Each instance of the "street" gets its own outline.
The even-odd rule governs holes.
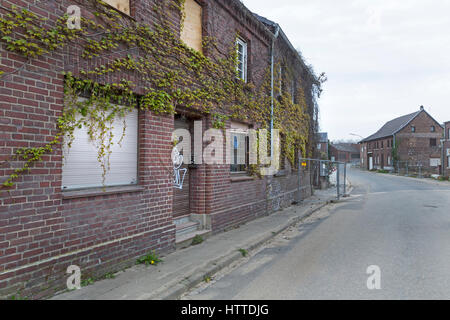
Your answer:
[[[347,175],[354,188],[351,197],[344,201],[324,208],[297,226],[280,235],[235,267],[212,278],[211,282],[203,284],[185,295],[183,299],[273,299],[277,300],[316,299],[450,299],[450,198],[450,184],[360,171],[352,168]],[[369,290],[367,283],[369,276],[367,270],[369,266],[378,266],[381,272],[381,289]]]

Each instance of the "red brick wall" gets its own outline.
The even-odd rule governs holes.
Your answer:
[[[19,293],[36,298],[47,296],[65,287],[67,266],[74,264],[80,266],[84,277],[95,276],[133,264],[136,258],[153,249],[161,253],[173,250],[175,239],[175,227],[172,222],[172,189],[170,171],[171,136],[174,125],[173,116],[157,116],[149,112],[139,111],[139,188],[122,193],[112,193],[69,198],[61,191],[62,171],[62,153],[60,147],[36,164],[29,173],[20,177],[14,187],[0,192],[0,298]],[[40,147],[51,141],[56,132],[56,121],[63,111],[63,77],[59,73],[63,68],[75,72],[84,64],[75,48],[67,48],[35,60],[0,81],[0,177],[4,178],[21,164],[4,162],[20,147]],[[192,170],[191,214],[211,214],[212,230],[218,232],[289,205],[296,199],[297,177],[288,166],[284,176],[250,180],[241,182],[232,182],[229,165],[211,166],[201,165]],[[259,85],[269,65],[270,39],[263,26],[245,11],[236,11],[240,6],[239,1],[204,0],[205,35],[216,37],[220,51],[228,52],[237,32],[249,42],[249,80]],[[152,6],[155,0],[132,0],[132,11],[137,22],[152,24],[155,18]],[[62,0],[60,7],[51,2],[43,2],[32,8],[35,12],[52,20],[64,13],[70,1]],[[3,71],[12,72],[26,62],[24,58],[6,51],[2,43],[0,66]],[[303,173],[303,198],[310,194],[309,173]],[[170,13],[169,17],[178,33],[179,17],[176,13]],[[293,66],[298,68],[298,62],[291,54],[284,59]],[[112,82],[124,77],[132,81],[135,74],[119,74]],[[204,130],[212,126],[210,117],[203,117]],[[5,7],[14,2],[18,5],[34,1],[11,1],[2,2]],[[300,66],[298,74],[305,75],[306,70]],[[280,49],[278,54],[280,59],[285,49]],[[310,91],[306,89],[306,96],[310,98]]]
[[[365,163],[365,168],[369,169],[368,168],[369,155],[371,154],[373,158],[374,169],[387,169],[393,167],[392,152],[394,142],[392,137],[388,137],[386,138],[380,139],[367,142],[367,148],[366,155],[367,161]],[[390,157],[390,163],[388,162]]]
[[[173,250],[176,231],[171,219],[172,189],[169,170],[173,116],[156,116],[149,112],[140,112],[139,119],[139,189],[132,192],[66,199],[61,191],[62,169],[62,154],[60,146],[51,155],[47,155],[26,174],[20,177],[14,187],[0,190],[0,297],[14,294],[29,295],[34,294],[33,298],[50,295],[57,289],[64,288],[67,267],[72,264],[80,265],[83,276],[96,275],[134,263],[136,258],[153,249],[163,252]],[[20,147],[40,147],[51,141],[56,132],[56,120],[63,112],[63,77],[59,72],[63,64],[69,69],[76,69],[74,62],[84,62],[69,57],[69,47],[56,53],[33,60],[15,73],[0,80],[0,124],[1,128],[0,151],[0,170],[1,182],[22,164],[5,162]],[[63,1],[62,6],[55,6],[53,2],[44,2],[36,7],[31,6],[31,10],[45,17],[55,18],[62,15],[69,2]],[[6,51],[2,43],[0,66],[6,72],[10,72],[26,63],[24,58]],[[133,1],[136,8],[136,20],[152,24],[152,1]],[[122,74],[118,76],[132,79],[133,75]],[[12,2],[4,1],[2,5],[9,6]],[[13,1],[17,6],[26,2]]]
[[[399,154],[400,161],[407,161],[412,165],[422,164],[426,170],[427,170],[431,173],[438,173],[439,168],[430,168],[430,158],[441,158],[440,145],[440,139],[442,139],[443,133],[443,128],[432,118],[425,112],[422,112],[407,126],[396,135],[399,146],[398,154]],[[430,138],[436,139],[436,147],[430,147]],[[411,126],[415,126],[417,132],[413,133],[411,132]],[[430,131],[431,126],[435,126],[436,130],[434,133]]]

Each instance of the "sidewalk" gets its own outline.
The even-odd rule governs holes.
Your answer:
[[[155,266],[137,265],[116,274],[114,279],[101,280],[79,290],[63,293],[52,298],[59,300],[135,300],[158,299],[176,299],[182,294],[191,288],[202,282],[205,276],[210,276],[239,259],[243,258],[242,253],[237,250],[242,249],[251,251],[264,243],[289,227],[322,208],[332,201],[336,199],[336,188],[315,191],[314,196],[306,200],[300,205],[291,207],[284,210],[248,223],[230,231],[215,235],[205,240],[202,244],[174,252],[163,257],[163,262]]]

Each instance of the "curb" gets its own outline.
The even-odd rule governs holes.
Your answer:
[[[207,263],[207,266],[199,270],[195,270],[182,281],[172,286],[158,290],[146,299],[149,300],[155,299],[162,300],[177,300],[185,293],[202,282],[206,276],[211,276],[228,266],[237,261],[244,258],[242,254],[236,250],[233,249],[223,256],[217,259],[212,260]],[[250,252],[254,250],[292,226],[328,205],[334,202],[327,199],[327,201],[307,210],[304,214],[291,218],[285,223],[276,229],[266,232],[264,236],[257,240],[249,243],[245,249]]]

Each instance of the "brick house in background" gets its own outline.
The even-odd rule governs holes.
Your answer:
[[[275,176],[256,178],[247,174],[248,165],[186,165],[187,173],[182,189],[174,189],[171,174],[166,167],[171,167],[172,133],[174,129],[186,129],[193,132],[194,121],[201,121],[203,132],[212,127],[212,116],[177,105],[177,115],[159,115],[149,111],[135,110],[126,117],[127,132],[124,149],[114,148],[111,169],[103,189],[95,154],[87,142],[87,133],[81,130],[75,132],[75,140],[70,153],[63,159],[64,148],[59,147],[19,179],[11,190],[0,190],[0,298],[18,293],[35,298],[48,296],[65,287],[67,266],[79,265],[84,275],[95,277],[134,264],[137,258],[153,250],[162,253],[173,251],[177,244],[190,240],[194,235],[216,233],[288,206],[296,199],[297,175],[286,160],[282,159],[284,169]],[[271,65],[272,52],[275,62],[290,68],[297,78],[290,84],[284,84],[284,90],[291,90],[296,82],[312,83],[314,76],[277,24],[252,13],[238,0],[186,0],[184,29],[180,30],[181,15],[176,9],[166,14],[173,23],[174,30],[186,44],[208,56],[219,55],[235,44],[238,49],[238,76],[244,81],[260,86],[266,71]],[[40,146],[50,141],[57,131],[56,121],[63,112],[64,77],[52,67],[59,66],[61,70],[77,72],[72,61],[71,48],[40,57],[15,72],[15,68],[25,62],[25,58],[5,50],[5,43],[0,43],[1,70],[15,73],[0,79],[0,124],[2,130],[0,144],[0,160],[7,160],[19,147]],[[151,25],[155,13],[152,9],[156,0],[103,0],[118,10],[126,21]],[[39,3],[28,0],[19,2],[40,16],[53,19],[65,15],[67,7],[74,3],[65,0]],[[226,121],[226,128],[243,131],[256,125],[250,118],[247,122],[231,119]],[[202,40],[206,37],[217,38],[217,52],[207,52],[202,47]],[[302,175],[302,198],[307,197],[311,191],[308,171]],[[305,87],[305,92],[308,111],[313,113],[312,87]],[[315,126],[312,122],[308,139],[308,150],[312,150],[315,143]],[[8,176],[12,172],[5,162],[0,168],[1,178]],[[121,77],[133,80],[133,74],[122,73]],[[120,133],[124,126],[118,123],[115,129]],[[245,144],[247,140],[243,137],[240,141]]]
[[[360,161],[360,155],[359,146],[358,144],[350,143],[337,143],[335,144],[331,144],[330,149],[330,151],[331,159],[335,161],[349,163],[359,163]]]
[[[441,160],[440,143],[444,130],[441,124],[434,119],[422,106],[419,111],[397,118],[386,123],[379,131],[360,142],[361,160],[361,167],[368,170],[379,169],[393,170],[398,163],[394,163],[395,152],[397,155],[397,160],[402,167],[408,164],[411,168],[420,166],[424,172],[435,173],[439,173],[439,169]]]

